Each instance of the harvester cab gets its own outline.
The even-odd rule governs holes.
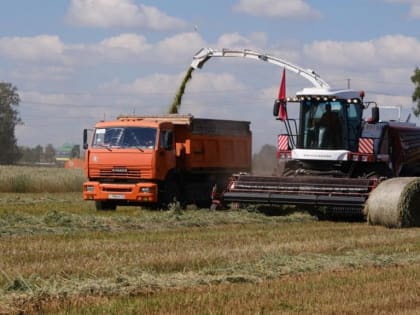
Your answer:
[[[294,154],[298,156],[302,156],[302,151],[296,150],[310,150],[327,149],[338,150],[357,151],[358,144],[358,140],[361,134],[362,118],[364,108],[362,94],[356,91],[348,90],[335,91],[323,89],[315,89],[311,88],[298,92],[295,98],[289,98],[288,102],[298,102],[300,106],[299,125],[293,119],[293,124],[295,126],[295,134],[290,128],[288,136],[293,137],[290,142],[290,147],[295,150]]]
[[[278,157],[281,162],[286,163],[285,171],[289,173],[293,171],[308,175],[323,172],[327,175],[343,176],[352,177],[351,172],[360,171],[356,169],[352,162],[364,161],[364,162],[376,160],[374,135],[377,143],[381,142],[380,135],[383,126],[379,123],[378,108],[372,104],[372,118],[365,121],[363,117],[363,111],[369,106],[363,102],[364,92],[352,90],[336,90],[320,88],[306,88],[297,93],[295,97],[286,99],[290,102],[295,102],[299,104],[299,118],[280,119],[285,122],[286,132],[278,135]]]

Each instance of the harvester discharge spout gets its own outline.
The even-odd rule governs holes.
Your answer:
[[[310,69],[305,69],[285,60],[266,54],[247,49],[239,50],[231,49],[227,49],[217,50],[209,48],[203,48],[195,54],[192,61],[190,66],[195,69],[200,68],[200,70],[208,60],[213,57],[238,57],[252,59],[270,63],[280,67],[286,68],[288,70],[303,77],[312,83],[314,87],[318,88],[329,89],[330,85],[319,76],[314,70]]]

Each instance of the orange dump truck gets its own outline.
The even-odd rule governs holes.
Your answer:
[[[175,200],[183,204],[195,203],[200,206],[209,206],[211,202],[211,194],[213,186],[225,187],[232,173],[250,171],[252,158],[250,122],[241,121],[221,120],[197,118],[190,115],[166,115],[164,116],[136,116],[120,117],[114,121],[103,121],[96,124],[90,145],[87,141],[87,130],[84,130],[85,170],[88,181],[83,184],[83,196],[85,200],[95,200],[97,210],[115,210],[117,205],[138,205],[163,208]]]

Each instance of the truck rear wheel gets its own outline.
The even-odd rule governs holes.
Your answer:
[[[111,201],[96,201],[95,204],[96,210],[101,211],[105,211],[110,210],[114,211],[116,210],[116,206],[115,202]]]
[[[182,203],[181,196],[180,188],[180,184],[178,178],[174,175],[170,175],[165,181],[162,185],[163,189],[159,198],[159,207],[165,209],[167,209],[170,204],[175,202],[179,202]]]

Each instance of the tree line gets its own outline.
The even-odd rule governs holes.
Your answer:
[[[39,145],[34,148],[18,147],[15,132],[15,127],[24,123],[23,122],[19,114],[18,108],[20,101],[17,87],[7,82],[0,82],[0,164],[15,164],[20,161],[35,162],[41,161],[50,162],[55,156],[56,152],[52,145],[48,145],[44,148]],[[416,117],[420,116],[420,70],[417,66],[413,74],[410,78],[414,86],[414,91],[412,95],[412,99],[417,105],[412,109],[414,114]],[[264,147],[264,151],[270,151],[268,147]]]
[[[28,147],[21,147],[17,145],[17,140],[15,134],[15,127],[23,124],[18,109],[20,98],[17,87],[7,82],[0,82],[0,164],[35,163],[43,162],[48,163],[54,163],[56,159],[57,150],[50,144],[44,147],[38,145],[32,148]],[[69,158],[80,157],[80,146],[73,146],[73,147],[69,153]]]
[[[80,158],[81,153],[80,150],[80,145],[75,145],[71,146],[71,149],[65,152],[60,152],[51,144],[47,144],[45,147],[38,145],[34,147],[27,147],[23,146],[18,148],[19,152],[19,158],[16,163],[32,164],[39,163],[56,163],[58,158],[63,157],[71,159],[76,158]],[[60,155],[65,154],[65,157]]]
[[[41,145],[37,145],[37,146],[33,148],[27,147],[19,147],[20,155],[18,162],[21,163],[32,163],[30,164],[37,163],[54,163],[55,161],[56,151],[52,145],[48,144],[44,149]]]

